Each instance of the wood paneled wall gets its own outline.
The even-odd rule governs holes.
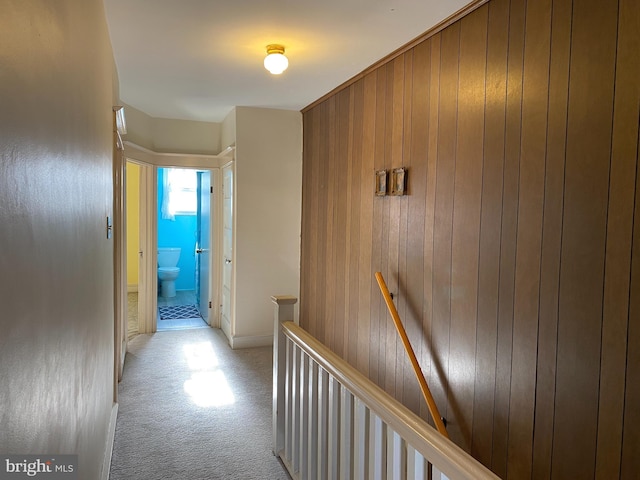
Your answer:
[[[640,469],[640,181],[638,170],[640,91],[640,3],[636,0],[492,0],[304,111],[304,150],[301,287],[301,323],[310,332],[425,419],[427,410],[372,274],[378,270],[384,274],[421,365],[454,440],[503,478],[636,478]],[[409,195],[402,197],[374,197],[374,171],[402,166],[409,168]]]

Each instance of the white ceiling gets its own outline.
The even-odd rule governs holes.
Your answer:
[[[407,43],[467,4],[469,0],[297,0],[104,0],[120,85],[121,100],[153,117],[221,122],[234,106],[250,106],[300,110],[385,56]],[[270,75],[262,65],[266,44],[277,43],[284,45],[290,62],[289,69],[279,76]]]

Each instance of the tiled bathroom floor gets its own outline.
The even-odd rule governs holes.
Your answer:
[[[196,328],[204,328],[208,326],[202,318],[179,319],[171,320],[160,320],[158,314],[157,327],[157,331],[178,330]],[[158,307],[166,306],[185,305],[197,305],[195,291],[177,291],[175,297],[169,298],[158,296]]]
[[[163,306],[186,305],[193,305],[197,304],[196,299],[195,291],[191,290],[187,291],[176,291],[176,297],[166,298],[159,295],[158,298],[158,307]]]
[[[181,319],[169,320],[160,320],[158,315],[157,326],[157,331],[174,330],[209,327],[202,318]],[[137,292],[130,292],[128,295],[128,339],[130,340],[138,334],[137,304],[138,296]],[[168,298],[158,297],[158,306],[192,305],[196,305],[196,297],[194,291],[177,291],[176,297]]]

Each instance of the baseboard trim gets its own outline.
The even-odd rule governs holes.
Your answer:
[[[230,323],[223,318],[222,317],[220,327],[223,332],[227,338],[228,341],[231,346],[232,344],[232,337],[230,329]]]
[[[101,476],[101,480],[109,480],[111,462],[114,444],[117,415],[118,409],[118,403],[114,403],[112,409],[110,418],[105,447],[105,451],[102,468]]]
[[[273,335],[262,335],[260,336],[233,336],[229,338],[229,342],[232,349],[238,349],[258,347],[269,346],[273,345]]]

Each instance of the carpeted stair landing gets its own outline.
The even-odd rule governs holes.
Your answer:
[[[209,479],[284,480],[290,478],[271,450],[272,352],[271,347],[231,350],[220,330],[205,328],[137,335],[129,344],[122,381],[119,387],[119,408],[110,480],[204,480]]]

